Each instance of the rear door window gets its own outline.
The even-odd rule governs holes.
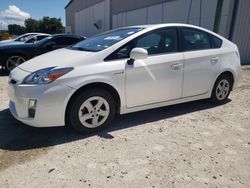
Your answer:
[[[191,51],[200,50],[209,49],[211,48],[209,36],[206,32],[196,29],[186,28],[182,28],[182,43],[184,51]]]

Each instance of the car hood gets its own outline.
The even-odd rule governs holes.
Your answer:
[[[0,41],[0,44],[8,42],[11,42],[15,40],[9,39],[8,40],[4,40]]]
[[[69,67],[73,66],[81,61],[83,61],[82,63],[84,63],[83,59],[89,56],[94,54],[93,52],[89,52],[74,50],[73,50],[65,48],[63,49],[61,49],[50,52],[36,57],[18,66],[18,68],[19,68],[25,71],[32,72],[42,69],[52,67]]]
[[[0,42],[0,47],[10,46],[15,45],[22,45],[25,43],[21,42],[12,41],[8,41],[6,42]]]

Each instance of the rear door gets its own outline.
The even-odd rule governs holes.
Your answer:
[[[184,51],[184,72],[183,87],[183,91],[182,98],[187,97],[204,94],[208,92],[218,71],[221,59],[220,40],[215,38],[213,42],[213,37],[209,33],[196,29],[185,27],[181,28],[182,42],[182,47]],[[213,44],[217,42],[217,45]]]

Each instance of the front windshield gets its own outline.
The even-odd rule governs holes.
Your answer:
[[[124,29],[120,29],[104,33],[90,38],[80,42],[73,46],[72,49],[75,49],[85,51],[89,51],[96,52],[101,51],[107,48],[136,33],[142,30],[144,28],[122,28]]]
[[[28,40],[24,42],[27,43],[36,43],[41,40],[49,36],[47,35],[38,35],[34,36]]]
[[[18,37],[15,39],[14,40],[14,41],[23,42],[27,41],[28,40],[34,36],[36,34],[25,34],[23,35],[22,35]]]
[[[38,41],[36,36],[33,37],[24,42],[25,43],[34,43]]]

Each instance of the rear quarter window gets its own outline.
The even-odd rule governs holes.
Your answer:
[[[211,44],[212,48],[221,48],[222,44],[222,40],[217,37],[213,35],[210,35]]]

